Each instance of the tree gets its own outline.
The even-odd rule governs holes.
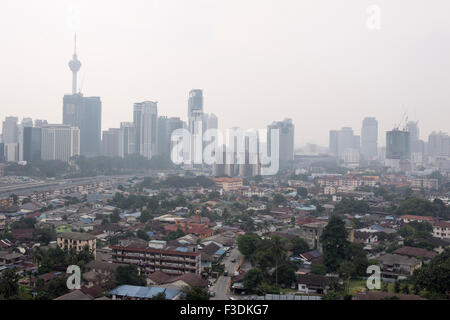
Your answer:
[[[13,269],[8,269],[3,272],[0,277],[0,296],[4,297],[5,299],[9,299],[17,295],[19,290],[19,286],[18,282],[20,278],[20,277],[17,273],[16,275],[16,270],[15,268]]]
[[[120,211],[118,209],[114,209],[114,210],[110,217],[110,222],[113,223],[117,223],[121,220],[120,215]]]
[[[439,216],[441,213],[441,209],[439,205],[435,203],[429,201],[425,199],[415,198],[410,198],[402,202],[401,202],[395,213],[399,215],[403,215],[410,214],[424,216]]]
[[[278,274],[278,283],[287,287],[291,286],[291,284],[295,282],[296,278],[295,273],[297,269],[292,263],[284,263],[278,267],[275,274]]]
[[[158,293],[152,297],[152,300],[167,300],[166,295],[164,292],[160,292]]]
[[[115,271],[115,281],[117,286],[124,285],[146,286],[146,282],[145,279],[141,276],[139,274],[137,266],[133,265],[128,265],[126,266],[119,266]]]
[[[137,232],[137,237],[143,240],[148,241],[150,239],[148,235],[144,230],[140,229]]]
[[[271,240],[270,247],[270,251],[272,252],[275,262],[275,273],[276,285],[278,285],[278,265],[282,262],[286,260],[286,250],[284,246],[284,239],[278,236],[274,236]]]
[[[292,251],[294,255],[298,255],[309,251],[310,249],[308,244],[304,239],[297,237],[291,240],[292,247]]]
[[[327,267],[325,265],[321,264],[313,264],[311,268],[311,272],[312,274],[325,276],[327,272]]]
[[[303,187],[299,187],[298,189],[297,187],[297,195],[303,198],[306,198],[308,194],[308,190],[307,189]]]
[[[264,280],[265,279],[264,274],[259,268],[253,268],[250,270],[244,275],[243,284],[245,289],[255,291],[258,287]]]
[[[280,205],[285,203],[286,202],[286,198],[281,194],[278,193],[274,195],[273,200],[274,204],[276,205]]]
[[[151,211],[147,209],[148,210],[144,210],[141,212],[141,216],[139,218],[140,222],[145,223],[151,219],[152,217]]]
[[[244,256],[249,257],[254,253],[255,253],[259,245],[261,240],[256,234],[251,233],[249,234],[243,235],[238,237],[237,242],[239,251],[244,255]]]
[[[209,292],[199,287],[187,287],[189,288],[185,288],[186,300],[209,300],[210,298]]]
[[[341,214],[350,213],[348,214],[357,213],[365,213],[369,211],[369,206],[366,201],[362,200],[356,200],[352,198],[344,198],[336,205],[333,212],[337,214]]]
[[[345,228],[345,224],[342,219],[334,215],[330,219],[328,224],[325,228],[320,238],[323,248],[323,264],[327,267],[328,271],[333,271],[337,270],[342,261],[346,258],[349,242],[347,239],[347,232]]]

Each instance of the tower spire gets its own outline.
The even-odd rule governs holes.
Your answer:
[[[72,60],[69,62],[69,66],[73,74],[72,85],[72,93],[73,95],[77,93],[77,74],[81,67],[81,62],[78,60],[77,55],[77,39],[76,34],[75,32],[74,41],[74,52]]]

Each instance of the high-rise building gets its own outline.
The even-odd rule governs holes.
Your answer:
[[[339,137],[339,131],[337,130],[330,130],[329,135],[329,153],[337,157],[339,154],[339,147],[338,143]]]
[[[279,129],[279,139],[278,143],[279,147],[279,154],[280,164],[285,164],[289,162],[294,160],[294,135],[295,127],[291,119],[286,119],[279,122],[274,122],[267,127],[267,142],[268,154],[272,155],[272,148],[276,145],[271,139],[271,130],[275,129]]]
[[[387,131],[386,138],[386,159],[403,160],[410,160],[411,158],[410,136],[410,132],[398,130]]]
[[[141,103],[136,103],[134,106],[134,124],[136,128],[136,144],[139,154],[149,159],[158,153],[158,119],[157,102],[150,101],[146,101]]]
[[[136,130],[134,124],[131,122],[123,122],[120,124],[119,145],[119,156],[122,157],[122,158],[136,153],[136,142],[135,144],[136,136]]]
[[[199,89],[194,89],[189,92],[188,106],[188,127],[190,132],[192,133],[194,132],[193,121],[199,121],[199,116],[202,120],[203,110],[203,91]]]
[[[433,157],[440,156],[449,157],[450,155],[450,137],[447,133],[441,132],[433,132],[429,135],[428,140],[428,154]]]
[[[80,130],[80,151],[81,155],[91,156],[95,156],[100,154],[101,142],[101,123],[102,105],[100,97],[86,97],[83,99],[84,103],[80,121],[78,126]]]
[[[102,155],[109,157],[119,157],[120,155],[120,134],[121,130],[118,128],[111,128],[107,131],[103,131],[102,146]]]
[[[95,156],[100,153],[101,137],[101,122],[102,106],[100,97],[85,97],[80,93],[73,95],[65,95],[63,99],[63,124],[68,125],[75,126],[80,129],[80,140],[81,154],[87,156]]]
[[[166,116],[160,116],[158,119],[158,155],[162,156],[164,158],[168,159],[170,155],[170,138],[168,130],[168,117]]]
[[[38,119],[34,121],[34,126],[37,127],[43,127],[41,126],[46,125],[49,123],[47,122],[49,121],[45,120]]]
[[[415,122],[410,121],[406,125],[406,129],[410,134],[411,157],[412,162],[415,163],[422,163],[424,159],[425,148],[425,144],[424,141],[420,140],[420,132],[417,121]]]
[[[362,157],[366,160],[374,160],[377,158],[378,148],[378,121],[373,117],[366,117],[363,121],[361,133],[361,153]]]
[[[3,143],[17,143],[18,141],[18,118],[16,117],[6,117],[4,121],[3,120],[2,131]]]
[[[31,161],[29,162],[41,160],[41,147],[42,129],[39,127],[24,127],[23,130],[23,147],[21,148],[23,156],[21,160],[26,161]]]
[[[78,127],[67,125],[53,124],[55,125],[46,125],[42,127],[41,154],[41,160],[59,160],[68,162],[72,156],[80,155],[80,131]]]

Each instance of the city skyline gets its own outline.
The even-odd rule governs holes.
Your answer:
[[[170,117],[180,116],[187,121],[185,109],[188,91],[192,88],[202,88],[205,95],[205,109],[221,118],[221,127],[264,128],[269,123],[287,117],[296,123],[296,148],[309,142],[327,146],[328,130],[334,127],[353,127],[359,135],[361,119],[373,115],[379,122],[379,143],[384,144],[383,133],[392,129],[407,109],[411,119],[419,120],[421,139],[425,139],[434,130],[448,132],[449,98],[445,84],[449,82],[448,45],[427,36],[433,32],[446,37],[450,30],[444,19],[449,4],[441,1],[433,7],[426,6],[424,1],[404,1],[382,5],[383,23],[380,31],[368,30],[365,25],[367,4],[354,2],[344,5],[320,1],[309,6],[286,1],[274,10],[266,0],[258,3],[259,14],[247,21],[254,8],[251,3],[194,1],[189,5],[172,0],[166,2],[154,1],[150,4],[135,2],[128,6],[113,2],[107,6],[79,1],[75,3],[50,1],[36,7],[27,4],[25,11],[21,5],[6,1],[4,22],[15,25],[15,37],[1,33],[9,41],[4,53],[4,61],[21,61],[17,63],[6,63],[0,83],[6,90],[0,99],[2,105],[1,118],[12,115],[45,119],[52,123],[60,122],[58,112],[62,95],[70,92],[71,74],[67,67],[67,58],[73,51],[73,29],[67,25],[68,9],[71,4],[80,9],[81,23],[77,30],[78,38],[77,53],[83,64],[78,75],[78,87],[84,94],[101,96],[103,104],[102,130],[120,126],[120,122],[132,120],[129,111],[136,101],[159,100],[160,113]],[[30,11],[46,9],[50,4],[59,15],[37,19]],[[10,20],[20,14],[30,18],[23,26]],[[149,13],[151,22],[139,24],[133,22],[144,13]],[[24,44],[20,40],[32,24],[32,38]],[[104,24],[93,29],[95,19],[100,13]],[[307,17],[310,12],[319,16],[317,22]],[[408,7],[408,15],[402,15],[404,6]],[[120,48],[119,43],[126,43],[127,50]],[[298,41],[289,41],[295,33]],[[291,10],[297,15],[284,15]],[[236,120],[233,114],[243,115]],[[402,24],[395,23],[401,16]],[[264,24],[270,16],[272,22]],[[174,54],[183,51],[182,57]]]

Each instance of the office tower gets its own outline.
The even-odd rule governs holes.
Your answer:
[[[164,158],[168,159],[169,158],[170,146],[170,138],[168,130],[168,117],[166,116],[160,116],[158,119],[158,155],[159,155]]]
[[[188,127],[190,132],[192,133],[194,132],[193,121],[198,121],[200,116],[201,120],[202,119],[203,109],[203,94],[202,90],[196,89],[192,89],[189,94],[188,105]]]
[[[100,154],[101,142],[101,123],[102,105],[100,97],[83,97],[83,107],[80,120],[78,124],[80,131],[80,151],[81,155],[90,156],[95,156]]]
[[[227,153],[226,155],[227,150],[225,145],[223,145],[217,148],[217,152],[215,155],[215,162],[213,166],[213,175],[217,177],[223,176],[227,175],[227,168],[226,163]]]
[[[42,127],[43,125],[47,125],[48,123],[48,121],[47,120],[43,120],[37,119],[39,120],[35,120],[34,125],[36,127]]]
[[[205,114],[207,113],[203,114],[203,132],[204,132],[209,129],[218,129],[218,119],[216,115],[211,113],[212,114]]]
[[[136,152],[136,142],[135,144],[136,136],[136,132],[134,124],[131,122],[123,122],[120,124],[119,145],[119,156],[123,158],[129,155],[137,153]]]
[[[4,143],[4,147],[5,161],[8,162],[15,162],[19,161],[19,144],[17,143]]]
[[[65,95],[63,99],[63,124],[78,127],[80,130],[80,140],[81,154],[87,156],[95,156],[100,153],[101,137],[101,121],[102,105],[100,97],[84,97],[81,93],[73,95]]]
[[[361,133],[361,153],[362,157],[366,160],[374,160],[377,158],[378,148],[378,121],[373,117],[366,117],[363,121]]]
[[[72,156],[76,156],[80,154],[80,132],[79,128],[68,125],[63,125],[56,124],[52,125],[46,125],[42,127],[41,154],[41,160],[59,160],[68,162]]]
[[[412,162],[415,163],[422,163],[424,159],[425,146],[424,142],[420,139],[420,132],[417,121],[415,122],[410,121],[406,125],[406,129],[410,134],[411,157]]]
[[[24,127],[23,130],[23,147],[21,147],[22,153],[23,155],[21,160],[30,162],[35,161],[41,160],[41,143],[42,131],[40,127]]]
[[[272,152],[272,148],[276,145],[271,139],[271,130],[275,129],[279,129],[279,139],[278,143],[279,147],[279,153],[280,165],[285,164],[289,162],[294,160],[294,135],[295,127],[291,119],[286,119],[279,122],[274,122],[267,127],[267,136],[268,152],[271,156]]]
[[[6,117],[4,121],[3,120],[2,131],[3,143],[17,143],[18,141],[18,118],[16,117]]]
[[[260,169],[261,169],[259,161],[259,136],[255,136],[252,142],[252,137],[248,136],[244,136],[244,152],[243,156],[244,162],[239,164],[239,177],[252,177],[260,174]],[[249,143],[256,143],[256,149],[252,149]]]
[[[5,154],[5,146],[3,142],[1,142],[0,145],[0,163],[2,163],[6,161]]]
[[[406,131],[395,130],[387,131],[386,138],[386,159],[403,160],[410,160],[411,158],[410,137],[410,133]]]
[[[33,127],[33,120],[30,118],[23,118],[22,122],[21,123],[22,127]]]
[[[77,55],[77,49],[76,45],[77,45],[76,39],[76,35],[75,33],[74,46],[74,52],[72,60],[69,63],[69,67],[71,70],[73,75],[72,80],[72,95],[78,94],[77,93],[77,74],[81,67],[81,62],[78,60]]]
[[[331,155],[338,156],[339,154],[339,147],[338,143],[339,137],[339,131],[337,130],[330,130],[329,135],[329,151]]]
[[[429,135],[428,140],[428,155],[434,157],[446,157],[450,156],[450,137],[447,133],[441,132],[433,132]]]
[[[109,157],[119,157],[120,155],[120,142],[119,144],[120,136],[120,131],[122,131],[118,128],[111,128],[107,131],[103,131],[102,146],[102,155]]]
[[[151,159],[158,151],[157,147],[158,143],[158,121],[157,102],[147,101],[140,103],[136,103],[134,106],[134,124],[136,128],[136,144],[138,153],[147,159]]]

